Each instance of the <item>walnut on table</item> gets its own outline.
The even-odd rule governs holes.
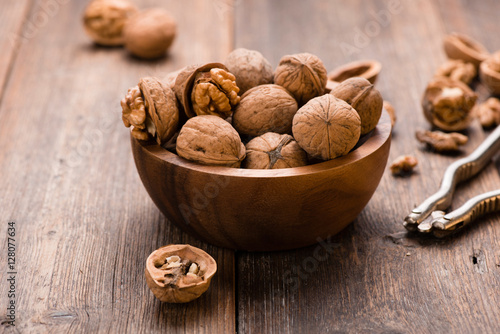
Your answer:
[[[459,150],[461,145],[465,145],[468,141],[468,137],[462,134],[455,132],[447,133],[439,131],[418,130],[416,133],[416,138],[422,143],[426,144],[438,152],[450,152]]]
[[[391,173],[396,176],[402,176],[411,174],[414,170],[414,168],[418,165],[418,161],[415,157],[408,155],[403,155],[398,157],[394,160],[390,166]]]

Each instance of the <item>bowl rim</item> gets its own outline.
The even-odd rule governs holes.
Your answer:
[[[220,176],[225,176],[247,178],[270,178],[300,176],[310,175],[330,170],[344,167],[357,162],[371,155],[380,149],[391,137],[392,128],[390,119],[387,111],[383,109],[381,117],[377,125],[374,130],[367,134],[365,142],[360,145],[346,155],[330,160],[309,165],[297,167],[278,169],[251,169],[204,165],[186,160],[162,147],[152,140],[146,141],[142,141],[135,138],[131,135],[131,139],[147,153],[155,158],[178,167],[198,172]]]

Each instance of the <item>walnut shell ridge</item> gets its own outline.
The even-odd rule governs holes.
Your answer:
[[[246,149],[235,129],[228,122],[217,116],[209,115],[204,115],[191,118],[184,124],[177,138],[176,150],[178,155],[188,160],[208,165],[235,167],[240,167],[241,161],[246,157]]]
[[[243,48],[239,48],[232,51],[227,57],[224,63],[228,69],[236,78],[236,83],[240,90],[240,95],[243,95],[245,92],[254,87],[260,85],[273,83],[274,74],[273,73],[273,68],[269,62],[260,52]]]
[[[307,165],[307,154],[290,135],[268,132],[249,141],[246,146],[246,158],[243,163],[243,167],[253,169],[273,169],[298,167]]]
[[[361,128],[361,122],[359,114],[346,102],[337,98],[330,94],[328,94],[314,98],[298,110],[293,120],[293,135],[299,145],[310,155],[314,158],[318,158],[324,160],[329,160],[347,154],[356,144],[360,138]]]
[[[275,71],[274,78],[275,83],[287,89],[294,97],[301,106],[311,99],[324,93],[327,81],[327,71],[322,61],[315,55],[308,53],[299,53],[301,54],[289,55],[282,57],[278,66]]]
[[[252,136],[258,136],[268,132],[285,133],[291,133],[293,118],[298,108],[297,102],[289,92],[284,88],[278,85],[272,84],[267,84],[254,87],[249,90],[242,96],[240,101],[233,114],[232,122],[234,127],[240,134],[244,134]]]

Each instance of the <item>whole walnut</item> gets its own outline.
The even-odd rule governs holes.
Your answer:
[[[217,116],[207,115],[192,117],[184,124],[177,138],[177,144],[176,149],[178,155],[188,160],[208,165],[224,166],[231,167],[240,167],[241,162],[245,157],[246,150],[244,145],[241,141],[239,135],[230,123]]]
[[[322,61],[316,56],[309,53],[299,53],[301,54],[289,55],[282,57],[278,66],[275,71],[274,78],[275,83],[287,89],[294,97],[301,106],[314,97],[323,95],[327,82],[327,71]]]
[[[268,132],[249,141],[246,146],[246,158],[243,163],[243,167],[253,169],[273,169],[297,167],[307,165],[307,154],[290,135]]]
[[[138,86],[129,89],[125,98],[121,101],[123,122],[126,127],[132,127],[132,135],[136,138],[142,140],[147,140],[150,136],[156,139],[158,145],[163,145],[171,139],[177,130],[179,122],[179,112],[175,95],[171,88],[162,83],[156,78],[151,77],[141,78]]]
[[[377,89],[367,79],[359,77],[355,77],[344,80],[329,93],[346,102],[359,113],[361,121],[361,135],[366,134],[375,128],[381,116],[383,105],[383,100],[381,95]]]
[[[172,16],[165,10],[156,8],[141,11],[132,16],[125,25],[123,33],[125,42],[125,48],[132,54],[140,58],[149,59],[158,58],[164,56],[167,51],[170,47],[174,40],[176,35],[176,22]]]
[[[203,65],[193,65],[185,68],[177,75],[173,89],[177,97],[180,102],[187,117],[193,117],[197,115],[216,115],[226,119],[232,114],[234,107],[240,102],[239,92],[239,88],[236,84],[234,75],[228,71],[226,67],[220,63],[210,63]]]
[[[271,65],[268,61],[260,52],[243,48],[239,48],[232,51],[226,58],[225,64],[228,69],[236,78],[236,83],[240,90],[240,95],[243,95],[245,92],[254,87],[260,85],[273,83],[273,70]]]
[[[233,125],[240,134],[244,134],[252,136],[258,136],[267,132],[286,133],[291,133],[293,118],[298,109],[297,102],[289,92],[281,86],[272,84],[258,86],[251,89],[244,94],[234,112],[232,120]]]
[[[310,155],[314,158],[318,158],[324,160],[329,160],[347,154],[356,144],[360,138],[361,128],[361,122],[359,114],[348,104],[344,101],[337,98],[330,94],[327,94],[311,100],[305,105],[298,110],[293,120],[293,135],[299,145]]]
[[[435,77],[428,85],[425,91],[422,101],[422,105],[425,117],[431,124],[445,131],[460,131],[467,128],[472,118],[471,111],[474,106],[478,96],[466,85],[463,82],[446,77]]]
[[[87,34],[98,44],[108,46],[116,46],[124,44],[123,29],[126,22],[131,16],[137,12],[137,8],[132,3],[127,0],[93,0],[88,5],[85,10],[83,18],[84,27]]]

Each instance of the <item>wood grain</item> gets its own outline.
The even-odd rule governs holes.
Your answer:
[[[342,333],[492,333],[500,331],[500,325],[497,320],[500,313],[498,286],[500,275],[498,264],[500,226],[499,217],[490,216],[453,238],[442,241],[405,234],[401,219],[417,204],[437,190],[443,171],[451,162],[473,150],[487,135],[476,122],[468,131],[470,141],[460,156],[443,156],[428,151],[416,142],[414,135],[416,128],[429,128],[421,112],[420,99],[426,84],[445,57],[441,44],[442,36],[454,30],[465,32],[480,40],[490,49],[500,48],[500,44],[487,32],[498,25],[494,12],[500,10],[500,5],[492,1],[471,4],[460,1],[400,1],[400,9],[389,15],[390,22],[376,30],[377,14],[388,13],[388,1],[361,2],[319,1],[301,2],[269,1],[242,1],[236,8],[236,46],[260,50],[275,66],[283,54],[306,51],[318,54],[329,70],[355,59],[375,59],[381,61],[383,66],[377,85],[383,96],[394,104],[398,118],[393,135],[390,160],[402,154],[414,154],[420,162],[417,173],[407,178],[396,178],[386,172],[373,198],[355,222],[338,235],[324,242],[328,247],[314,246],[290,252],[270,253],[238,253],[238,329],[245,333],[337,332]],[[492,164],[480,175],[458,189],[453,207],[461,205],[472,195],[499,187],[500,177]],[[359,36],[367,31],[373,36],[363,42]],[[355,48],[352,53],[344,52],[346,43]]]
[[[28,42],[21,45],[5,93],[0,113],[3,117],[0,126],[0,200],[2,268],[1,276],[2,306],[6,301],[6,275],[3,258],[6,253],[6,221],[16,221],[18,252],[17,319],[15,328],[5,329],[5,307],[0,312],[2,319],[2,332],[89,332],[173,333],[180,332],[233,333],[235,329],[234,252],[207,245],[184,234],[170,224],[156,208],[141,184],[132,158],[128,130],[121,123],[119,102],[129,87],[136,85],[140,77],[148,75],[161,76],[188,63],[208,61],[225,57],[232,44],[228,18],[214,19],[218,14],[210,1],[144,1],[140,7],[165,6],[178,21],[180,34],[167,58],[153,62],[143,62],[130,57],[122,48],[96,48],[85,35],[79,19],[87,1],[67,1]],[[189,243],[210,253],[219,264],[219,270],[206,294],[193,303],[178,305],[163,304],[156,300],[145,284],[144,272],[146,257],[154,250],[168,243]],[[37,15],[43,1],[32,4],[30,15]],[[197,9],[190,15],[185,15],[185,6]],[[209,27],[213,35],[205,34]]]

